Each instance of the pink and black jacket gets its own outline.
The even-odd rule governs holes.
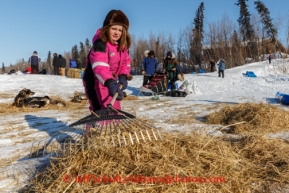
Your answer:
[[[116,80],[121,75],[129,76],[130,72],[130,58],[128,49],[124,49],[123,51],[117,51],[119,45],[108,42],[104,42],[99,38],[100,29],[98,29],[93,39],[93,46],[90,51],[87,57],[86,62],[86,66],[83,78],[83,83],[87,97],[90,103],[89,109],[92,111],[100,110],[101,109],[107,107],[112,97],[109,94],[108,89],[105,85],[105,81],[112,79]],[[113,107],[120,110],[121,109],[119,101],[116,101]]]

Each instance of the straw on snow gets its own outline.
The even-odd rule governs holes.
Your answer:
[[[229,125],[240,122],[245,122],[242,124],[238,124],[233,126],[230,132],[237,133],[244,133],[252,131],[258,131],[259,134],[265,134],[270,132],[287,131],[289,130],[289,112],[282,109],[278,107],[272,105],[261,103],[257,104],[251,103],[244,103],[233,106],[228,105],[223,108],[219,111],[211,114],[207,116],[207,124],[216,124]]]
[[[255,139],[247,141],[246,145],[234,145],[217,139],[211,140],[210,138],[193,133],[185,135],[182,133],[167,134],[163,133],[163,141],[142,144],[120,148],[103,150],[81,151],[77,154],[52,160],[49,168],[42,173],[38,174],[30,188],[29,192],[61,192],[65,191],[70,192],[85,192],[89,191],[96,192],[116,192],[120,191],[133,192],[137,190],[141,192],[181,192],[197,190],[201,192],[247,192],[251,190],[262,191],[269,190],[273,187],[282,187],[288,183],[289,175],[288,164],[289,156],[284,152],[289,145],[277,140]],[[99,183],[90,178],[84,182],[74,182],[74,176],[82,177],[87,174],[101,177],[106,176],[110,177],[121,176],[156,176],[160,177],[169,176],[210,178],[211,177],[224,177],[226,182],[213,183],[207,182],[195,182],[149,183],[145,182],[141,183],[130,182],[126,183]],[[67,182],[67,176],[70,177]]]

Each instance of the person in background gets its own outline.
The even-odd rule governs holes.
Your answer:
[[[176,90],[176,86],[175,83],[177,80],[177,68],[178,63],[175,57],[173,57],[173,55],[171,51],[168,51],[166,55],[166,58],[164,59],[163,72],[165,72],[167,73],[168,81],[168,85],[171,85],[171,91],[175,91]],[[180,71],[179,73],[181,73]]]
[[[210,64],[211,72],[214,72],[215,62],[215,60],[213,59],[211,59]]]
[[[158,61],[155,57],[155,53],[152,49],[148,54],[148,57],[144,58],[143,62],[142,63],[142,74],[144,75],[143,82],[143,86],[145,85],[153,78],[156,71],[158,67]]]
[[[32,64],[31,65],[31,74],[38,74],[39,70],[39,64],[41,60],[38,55],[37,51],[34,51],[31,57],[29,58],[28,63]]]
[[[177,81],[177,80],[184,81],[184,76],[182,67],[181,67],[176,59],[175,58],[175,63],[173,69],[172,69],[174,73],[174,80]]]
[[[218,64],[218,77],[221,77],[221,74],[223,79],[224,77],[225,64],[225,60],[223,59],[221,59]]]
[[[128,87],[128,80],[132,79],[130,72],[131,67],[130,62],[129,50],[131,43],[131,38],[128,31],[129,27],[129,21],[126,15],[120,10],[111,10],[106,16],[101,29],[98,29],[92,40],[93,45],[86,59],[86,66],[84,71],[83,80],[84,89],[89,103],[89,109],[91,112],[106,108],[110,103],[113,97],[116,93],[118,94],[117,98],[112,107],[118,110],[121,110],[120,102],[123,97],[123,91]]]
[[[272,59],[272,55],[270,53],[268,57],[269,63],[270,64]]]
[[[67,60],[63,57],[61,57],[63,56],[59,54],[58,56],[59,58],[60,65],[59,72],[60,70],[60,75],[65,76],[66,61]]]
[[[77,68],[77,65],[74,59],[72,58],[70,58],[70,68]]]
[[[59,70],[60,66],[60,60],[56,52],[55,54],[54,52],[53,57],[54,55],[53,59],[53,63],[52,63],[54,71],[54,75],[60,75],[60,68]]]

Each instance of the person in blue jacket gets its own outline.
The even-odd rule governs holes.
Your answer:
[[[155,53],[152,49],[148,54],[148,57],[144,58],[143,62],[142,63],[142,74],[144,75],[143,82],[143,86],[145,85],[153,78],[156,71],[158,67],[158,61],[156,57],[155,59]]]
[[[70,68],[77,68],[77,65],[74,59],[72,58],[70,58]]]
[[[221,59],[218,64],[218,77],[221,77],[221,74],[223,79],[224,77],[224,71],[226,67],[225,66],[225,60],[223,59]]]

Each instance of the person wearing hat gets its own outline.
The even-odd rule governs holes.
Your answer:
[[[53,56],[53,63],[52,61],[53,69],[53,74],[56,75],[60,75],[60,59],[57,54],[58,53],[54,53]]]
[[[221,74],[223,79],[224,77],[225,63],[225,61],[226,60],[222,59],[218,62],[218,77],[221,77]]]
[[[158,67],[158,61],[155,57],[155,52],[152,50],[151,50],[148,52],[148,56],[145,58],[144,59],[142,63],[142,74],[144,75],[143,82],[143,86],[145,85],[153,78],[156,71]]]
[[[178,63],[178,62],[175,57],[171,51],[168,51],[166,55],[166,58],[164,59],[163,72],[167,73],[168,83],[169,84],[171,85],[171,91],[175,91],[176,89],[176,87],[175,82],[178,80],[182,81],[184,80],[184,76],[182,72],[181,66]]]
[[[66,61],[66,60],[60,53],[58,56],[60,63],[59,72],[60,70],[59,74],[60,72],[60,75],[65,76]]]
[[[31,74],[38,74],[39,70],[39,64],[41,60],[38,55],[37,52],[38,51],[34,51],[31,57],[29,58],[28,63],[32,64],[31,65]]]
[[[215,65],[215,61],[216,60],[212,59],[211,58],[210,63],[211,72],[214,72],[214,68],[216,64]]]
[[[129,21],[126,15],[120,10],[110,10],[104,20],[102,28],[98,29],[92,40],[93,45],[87,57],[86,65],[83,77],[83,83],[85,92],[90,105],[89,106],[90,111],[96,111],[107,107],[110,103],[115,93],[118,93],[117,100],[113,103],[113,108],[121,110],[120,102],[123,97],[123,92],[127,87],[128,83],[127,81],[132,79],[130,72],[131,67],[130,63],[129,48],[131,44],[131,38],[128,31],[129,27]]]

